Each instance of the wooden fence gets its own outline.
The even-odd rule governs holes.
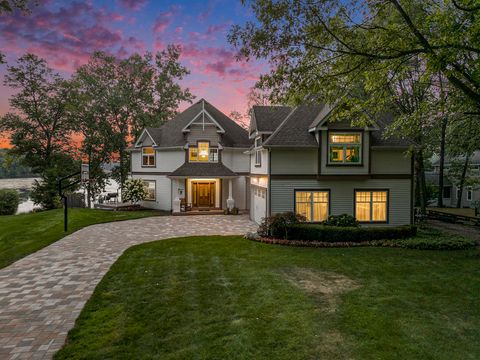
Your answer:
[[[453,223],[457,223],[472,224],[480,227],[480,217],[474,217],[461,215],[434,210],[428,209],[426,214],[429,219],[433,219]]]

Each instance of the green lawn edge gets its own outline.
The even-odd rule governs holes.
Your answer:
[[[5,267],[22,258],[41,249],[86,226],[102,223],[142,218],[146,217],[162,215],[160,212],[147,210],[143,211],[110,211],[91,209],[80,209],[74,208],[69,210],[69,231],[65,233],[63,230],[63,210],[59,209],[9,216],[0,216],[0,269]]]

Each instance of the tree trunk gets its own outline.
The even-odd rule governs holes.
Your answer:
[[[427,200],[426,188],[425,173],[423,159],[423,149],[417,149],[415,153],[414,162],[415,169],[416,189],[417,201],[420,207],[421,214],[426,214]]]
[[[463,168],[459,186],[459,190],[456,207],[459,208],[461,208],[462,202],[463,191],[466,175],[468,169],[469,159],[470,161],[470,156],[466,156],[464,166]]]
[[[89,179],[86,185],[87,185],[87,208],[90,209],[91,207],[91,183],[90,179]],[[88,158],[89,172],[91,168],[91,153],[89,153]]]
[[[448,118],[444,117],[442,120],[441,129],[441,133],[440,156],[440,161],[439,166],[440,164],[439,175],[439,188],[437,206],[441,208],[444,207],[443,200],[444,175],[445,150],[446,136],[446,131],[448,122]]]

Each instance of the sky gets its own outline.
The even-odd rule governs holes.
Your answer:
[[[227,34],[232,24],[243,24],[248,20],[253,20],[253,14],[237,0],[190,0],[178,1],[156,0],[39,0],[39,5],[32,8],[31,14],[26,15],[19,13],[0,16],[0,48],[7,56],[7,62],[13,64],[16,59],[27,52],[31,52],[47,60],[50,66],[68,78],[77,67],[87,62],[93,51],[102,50],[120,57],[125,57],[133,53],[153,52],[164,49],[169,44],[179,44],[182,49],[181,62],[192,72],[182,82],[183,86],[188,87],[198,100],[204,98],[228,115],[232,111],[246,112],[247,104],[247,94],[261,73],[265,71],[266,64],[256,61],[236,61],[235,51],[227,40]],[[7,67],[4,63],[0,68],[0,116],[9,111],[8,99],[13,91],[2,84]],[[5,145],[5,139],[0,139],[0,147]],[[182,104],[182,110],[189,104]]]

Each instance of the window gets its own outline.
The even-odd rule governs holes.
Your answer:
[[[146,147],[142,148],[142,166],[151,166],[151,167],[155,166],[155,150],[151,147]]]
[[[472,201],[473,199],[473,192],[471,188],[470,187],[467,191],[467,201]]]
[[[460,188],[457,187],[456,190],[456,199],[458,200],[460,197]]]
[[[355,191],[355,209],[356,219],[361,222],[387,222],[387,211],[388,191],[362,191]]]
[[[261,162],[262,156],[261,151],[262,150],[259,149],[255,150],[255,166],[261,166]]]
[[[329,191],[295,191],[295,205],[296,213],[302,215],[306,217],[306,221],[311,222],[317,222],[326,220],[328,218],[329,198]]]
[[[219,153],[217,148],[210,148],[209,143],[207,142],[198,142],[197,147],[189,147],[189,162],[218,162]]]
[[[262,139],[261,137],[257,137],[256,139],[255,137],[255,166],[259,167],[261,166],[262,158],[261,150],[260,148],[262,144]]]
[[[218,162],[218,149],[216,148],[210,148],[209,159],[210,162]]]
[[[451,187],[449,186],[447,186],[443,188],[443,197],[446,198],[450,198],[451,196]]]
[[[361,133],[330,133],[328,138],[329,158],[329,163],[334,164],[361,164]]]
[[[156,182],[153,180],[144,180],[144,184],[147,190],[148,194],[145,200],[152,201],[154,201],[156,197],[155,198],[156,190]]]

